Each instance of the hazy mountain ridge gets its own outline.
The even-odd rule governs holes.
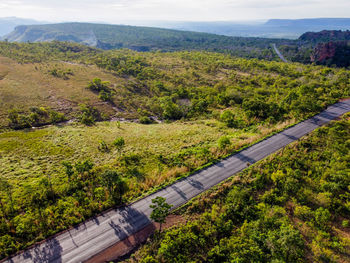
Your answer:
[[[23,25],[28,25],[41,24],[45,22],[36,21],[38,20],[20,18],[14,17],[3,17],[5,18],[0,18],[0,36],[4,36],[4,35],[8,34],[13,31],[16,26]]]
[[[14,31],[3,38],[11,42],[49,42],[53,40],[75,42],[88,45],[106,50],[126,48],[138,51],[155,51],[202,50],[226,52],[242,57],[272,59],[276,57],[271,48],[272,43],[282,44],[289,43],[289,40],[276,40],[260,38],[253,38],[233,37],[204,33],[166,29],[160,28],[128,26],[85,23],[63,23],[59,24],[42,25],[26,26],[18,26]]]
[[[264,23],[263,22],[257,23],[239,22],[177,22],[160,24],[162,23],[154,23],[153,26],[160,26],[170,28],[200,32],[212,33],[230,36],[260,37],[275,38],[283,38],[296,39],[305,32],[310,31],[335,30],[345,30],[350,29],[350,18],[316,18],[314,19],[271,19]]]

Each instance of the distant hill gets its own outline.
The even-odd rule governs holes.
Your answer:
[[[314,19],[272,19],[265,22],[255,23],[239,22],[241,23],[233,22],[171,22],[153,23],[153,25],[169,28],[202,32],[212,33],[230,36],[258,37],[275,38],[281,38],[296,39],[305,32],[311,31],[334,30],[345,30],[350,29],[350,18],[318,18]]]
[[[0,37],[5,35],[8,34],[14,30],[16,26],[21,25],[28,25],[41,24],[44,22],[35,21],[37,20],[19,18],[15,17],[6,17],[4,18],[0,18]]]
[[[270,59],[275,56],[271,50],[271,44],[288,42],[287,40],[275,40],[260,38],[253,38],[231,37],[212,34],[175,30],[147,27],[142,27],[118,25],[95,24],[87,23],[62,23],[60,24],[24,26],[19,26],[11,33],[3,37],[12,42],[49,42],[53,40],[75,42],[107,50],[114,49],[126,48],[138,51],[147,51],[158,50],[162,51],[195,50],[224,51],[236,55],[247,57],[253,57]]]

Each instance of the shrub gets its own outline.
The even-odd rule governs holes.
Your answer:
[[[98,148],[99,151],[104,152],[108,152],[109,150],[109,148],[106,142],[102,140],[103,141],[100,141]]]
[[[305,221],[308,220],[310,220],[312,217],[312,213],[311,209],[307,206],[296,206],[295,210],[294,212],[297,217]]]
[[[321,229],[326,229],[328,228],[328,224],[331,218],[331,214],[328,209],[326,209],[322,207],[319,207],[315,212],[315,222],[317,226]]]
[[[143,116],[139,118],[140,123],[143,124],[150,124],[154,123],[154,121],[148,117],[147,116]]]
[[[121,203],[123,195],[127,192],[128,188],[127,184],[116,171],[112,170],[107,170],[103,173],[102,173],[100,177],[102,185],[105,186],[109,194],[114,201],[118,203]]]
[[[63,113],[61,113],[54,111],[50,111],[49,114],[50,118],[50,122],[54,124],[57,123],[61,122],[66,121],[66,118]]]
[[[229,110],[225,110],[220,116],[220,120],[226,124],[228,128],[229,127],[232,128],[236,126],[235,116],[233,112]]]
[[[94,107],[83,104],[81,104],[80,107],[81,115],[78,117],[81,123],[87,125],[93,125],[96,121],[101,120],[101,116],[98,110],[95,108]]]
[[[124,147],[125,143],[125,141],[123,137],[119,137],[115,139],[113,143],[113,144],[119,151]]]
[[[99,94],[99,98],[103,101],[112,101],[114,93],[114,91],[109,87],[110,83],[106,81],[102,81],[101,79],[97,78],[95,78],[88,84],[87,89]]]
[[[162,116],[163,114],[163,118],[170,120],[177,120],[182,118],[183,117],[183,113],[178,105],[173,102],[170,97],[165,97],[161,99],[161,107],[163,111]]]
[[[223,136],[221,137],[220,137],[218,141],[218,145],[220,149],[225,149],[231,144],[230,140],[227,136]]]

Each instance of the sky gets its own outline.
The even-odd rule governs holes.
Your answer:
[[[265,20],[273,18],[282,18],[286,19],[328,17],[349,17],[350,4],[350,0],[0,0],[0,17],[8,17],[13,16],[25,18],[30,18],[43,21],[56,22],[69,21],[121,23],[134,20],[145,21],[159,20],[160,21],[232,21]]]

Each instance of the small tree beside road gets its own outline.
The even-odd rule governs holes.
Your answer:
[[[160,224],[159,232],[160,231],[161,233],[161,228],[163,223],[165,223],[166,219],[166,218],[169,214],[172,205],[171,205],[167,203],[165,198],[159,196],[153,199],[152,200],[153,205],[150,205],[150,208],[154,209],[153,210],[150,216],[151,219]]]

